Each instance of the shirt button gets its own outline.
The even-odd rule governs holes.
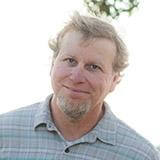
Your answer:
[[[67,149],[66,147],[65,152],[65,153],[69,153],[70,152],[68,147]]]

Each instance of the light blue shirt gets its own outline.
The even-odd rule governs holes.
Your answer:
[[[110,109],[106,103],[104,103],[105,108],[105,113],[102,119],[98,123],[95,128],[85,135],[79,139],[74,141],[66,141],[59,132],[55,126],[52,120],[49,106],[52,95],[49,95],[44,102],[37,103],[8,113],[2,114],[0,117],[0,160],[159,160],[158,152],[155,149],[150,143],[121,121],[112,113]]]

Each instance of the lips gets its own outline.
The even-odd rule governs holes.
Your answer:
[[[62,86],[74,92],[78,93],[82,93],[89,94],[89,92],[84,90],[71,87],[69,87],[64,85]]]

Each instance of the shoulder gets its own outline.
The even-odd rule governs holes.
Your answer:
[[[124,149],[129,151],[131,153],[129,154],[134,154],[138,156],[141,156],[146,158],[146,160],[157,160],[159,159],[158,152],[152,144],[146,139],[138,133],[137,132],[122,121],[118,119],[117,120],[117,145]]]
[[[11,127],[17,125],[15,126],[28,125],[34,120],[34,116],[37,112],[40,106],[41,102],[39,102],[34,104],[33,104],[23,107],[20,108],[6,113],[0,115],[0,129],[2,129],[10,126]]]

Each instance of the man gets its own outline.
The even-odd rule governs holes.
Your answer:
[[[78,13],[73,16],[71,20],[58,35],[56,41],[52,40],[49,41],[50,48],[54,51],[53,61],[51,69],[51,82],[53,90],[53,94],[47,97],[45,101],[38,103],[4,114],[0,116],[0,159],[18,160],[22,159],[31,160],[159,160],[158,153],[150,143],[121,121],[112,113],[108,104],[104,102],[105,97],[114,90],[121,77],[121,73],[127,66],[127,53],[125,45],[111,25],[96,18],[81,16]]]

